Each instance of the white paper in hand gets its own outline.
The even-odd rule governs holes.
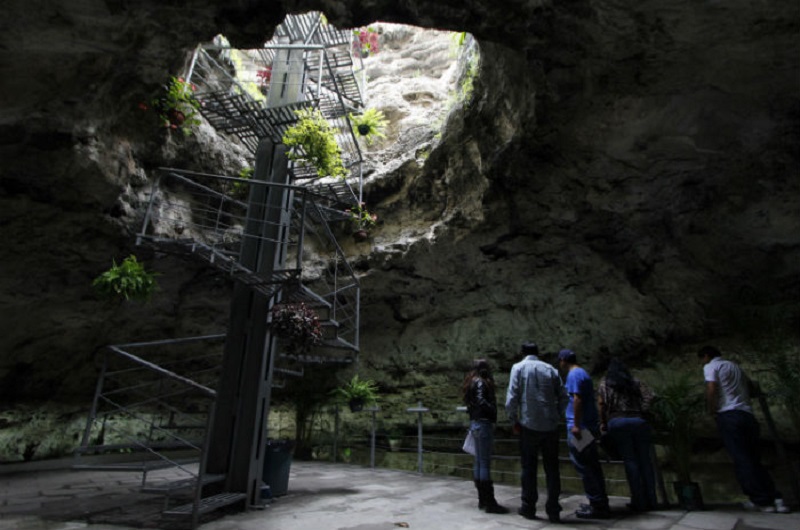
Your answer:
[[[572,445],[580,452],[581,452],[589,445],[594,441],[594,437],[589,429],[583,428],[580,433],[581,435],[580,440],[575,436],[571,434],[569,440]]]

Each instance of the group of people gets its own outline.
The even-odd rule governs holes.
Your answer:
[[[559,503],[561,484],[559,464],[559,423],[565,418],[569,457],[582,481],[588,504],[582,504],[575,514],[579,519],[603,519],[611,516],[598,449],[598,441],[604,436],[609,439],[623,460],[631,495],[630,510],[636,513],[657,508],[656,479],[652,456],[652,431],[647,419],[653,393],[647,385],[635,378],[620,360],[613,358],[596,391],[590,374],[580,366],[575,352],[565,348],[558,353],[558,369],[539,358],[539,348],[535,343],[527,342],[521,345],[522,360],[512,366],[506,395],[505,410],[514,433],[519,436],[521,467],[521,506],[517,513],[528,519],[535,519],[538,499],[537,470],[540,453],[546,479],[547,498],[545,512],[550,522],[559,523],[562,507]],[[738,365],[723,359],[716,348],[707,345],[697,353],[703,363],[708,411],[714,416],[724,443],[733,460],[737,479],[749,500],[744,508],[766,512],[789,512],[768,472],[760,462],[758,443],[759,431],[750,403],[750,381]],[[489,513],[503,514],[510,511],[496,501],[490,472],[494,430],[497,419],[496,385],[487,360],[477,359],[464,379],[462,391],[470,420],[470,431],[476,442],[473,475],[481,509]]]

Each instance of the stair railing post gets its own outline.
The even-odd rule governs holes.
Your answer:
[[[308,214],[307,209],[308,194],[304,191],[302,195],[300,217],[301,215],[298,239],[298,243],[296,263],[296,267],[299,271],[302,267],[305,233],[305,226],[306,218]]]
[[[200,457],[192,512],[192,519],[191,526],[192,530],[197,529],[199,522],[199,516],[200,506],[202,499],[202,493],[209,446],[210,446],[212,434],[212,428],[214,424],[214,420],[216,403],[215,399],[212,399],[209,408],[205,435]]]
[[[145,214],[141,231],[137,236],[136,241],[137,247],[141,242],[142,237],[146,235],[147,228],[149,224],[152,213],[153,204],[155,199],[156,192],[159,187],[162,175],[159,170],[156,177],[152,182],[150,196],[147,209]]]
[[[94,395],[87,422],[80,445],[81,449],[87,449],[92,427],[96,418],[97,409],[100,395],[101,395],[106,373],[108,366],[108,361],[109,351],[105,348],[104,351],[103,360]],[[79,451],[75,453],[75,460],[78,461],[82,453]]]
[[[202,49],[203,44],[198,44],[193,54],[189,69],[186,76],[185,75],[186,84],[191,85],[191,81],[197,61],[199,54]]]
[[[406,412],[413,413],[417,413],[418,439],[418,445],[417,449],[418,459],[418,472],[423,474],[423,413],[428,412],[428,408],[422,406],[422,402],[418,401],[417,407],[408,408]]]
[[[325,50],[321,48],[319,52],[320,56],[319,61],[318,76],[317,91],[316,98],[320,100],[321,93],[322,79],[323,65],[325,54]]]

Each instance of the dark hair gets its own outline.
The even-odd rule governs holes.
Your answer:
[[[699,349],[697,353],[697,357],[703,357],[707,355],[713,359],[713,358],[721,356],[721,352],[717,348],[713,346],[708,345]]]
[[[641,397],[641,390],[637,381],[630,372],[623,362],[617,358],[613,358],[610,362],[606,376],[606,384],[616,391],[626,395],[637,397]]]
[[[489,386],[493,390],[495,386],[488,361],[484,359],[475,359],[472,364],[471,369],[466,375],[462,384],[462,394],[465,398],[468,393],[474,379],[478,378],[484,380]]]

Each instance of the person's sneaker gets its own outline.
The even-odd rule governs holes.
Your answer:
[[[607,519],[611,517],[611,513],[608,507],[603,508],[586,505],[581,505],[580,509],[575,512],[575,517],[583,519]]]
[[[741,504],[743,508],[748,511],[758,511],[764,513],[775,513],[776,511],[777,499],[776,501],[776,505],[757,505],[751,501],[746,501]],[[780,513],[785,513],[784,511]],[[782,505],[782,499],[781,502]]]
[[[786,513],[790,513],[791,511],[789,507],[785,505],[783,500],[784,499],[780,498],[775,500],[775,512],[784,514]]]

